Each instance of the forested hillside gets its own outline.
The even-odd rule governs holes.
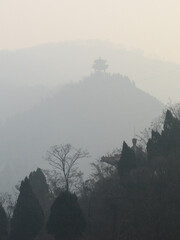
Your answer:
[[[11,90],[15,85],[30,86],[44,86],[49,87],[62,85],[71,82],[77,82],[85,76],[92,72],[91,67],[95,58],[101,57],[104,58],[108,61],[110,73],[119,72],[122,74],[129,76],[131,80],[135,81],[138,87],[159,99],[165,103],[169,100],[169,96],[174,101],[180,101],[179,93],[176,87],[179,81],[180,75],[180,69],[179,65],[164,61],[149,58],[143,55],[143,52],[135,50],[127,50],[121,46],[115,45],[105,41],[72,41],[68,42],[52,43],[37,46],[30,48],[19,49],[12,51],[5,50],[0,52],[0,85],[7,84],[11,86]],[[5,94],[9,96],[11,92],[7,90]]]
[[[129,147],[126,142],[123,143],[121,152],[113,153],[103,157],[92,164],[91,177],[84,181],[80,176],[76,167],[76,161],[82,157],[88,157],[87,153],[80,149],[75,149],[70,145],[64,145],[54,146],[49,152],[48,162],[55,167],[54,172],[38,169],[25,178],[17,188],[19,197],[13,202],[10,195],[1,193],[0,198],[1,203],[0,214],[0,237],[6,237],[9,239],[27,239],[50,240],[54,239],[109,240],[124,240],[131,239],[154,240],[158,239],[167,240],[176,240],[180,238],[180,117],[179,110],[174,112],[175,116],[171,111],[167,110],[163,124],[163,129],[158,131],[152,130],[151,136],[147,143],[146,150],[142,150],[137,143],[137,139],[133,138],[133,146]]]
[[[29,172],[39,166],[44,168],[47,164],[44,158],[47,150],[53,145],[70,143],[76,147],[88,150],[91,156],[88,160],[80,162],[81,169],[87,174],[90,172],[89,162],[93,161],[98,157],[119,147],[125,138],[127,142],[131,142],[131,138],[147,127],[154,118],[157,117],[162,110],[163,106],[157,99],[139,89],[126,77],[119,74],[111,74],[104,72],[95,72],[88,77],[84,79],[79,83],[66,85],[56,94],[34,108],[7,121],[0,130],[1,137],[0,140],[1,153],[0,168],[1,168],[0,183],[1,189],[5,190],[19,180]]]

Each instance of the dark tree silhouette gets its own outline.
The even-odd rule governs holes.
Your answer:
[[[147,146],[148,159],[152,159],[152,158],[157,156],[158,155],[160,154],[158,153],[163,151],[161,149],[162,147],[160,142],[161,136],[159,133],[160,132],[154,131],[152,129],[151,137],[148,141]]]
[[[7,235],[8,231],[7,232],[8,225],[8,221],[7,216],[4,209],[2,205],[0,203],[0,240],[4,238],[3,237]]]
[[[170,111],[168,110],[167,109],[166,116],[164,124],[164,129],[162,132],[162,140],[161,138],[162,143],[162,147],[163,155],[166,155],[170,153],[174,150],[179,148],[180,146],[180,120],[174,117]]]
[[[118,163],[118,169],[119,173],[121,176],[125,173],[126,173],[135,168],[136,168],[137,165],[136,160],[135,154],[133,150],[129,147],[128,146],[125,141],[124,143],[123,141],[122,155],[121,153],[120,161]]]
[[[59,197],[55,200],[51,208],[51,212],[47,224],[47,229],[48,233],[53,235],[54,236],[56,240],[70,240],[74,239],[75,240],[79,238],[82,234],[85,228],[85,220],[81,209],[78,202],[76,195],[66,191],[60,193]]]
[[[164,123],[163,130],[161,134],[157,132],[153,131],[152,132],[152,136],[149,140],[147,144],[147,147],[148,157],[150,159],[154,158],[152,157],[166,156],[171,153],[171,152],[180,148],[180,120],[174,117],[170,111],[168,110],[167,110]]]
[[[30,173],[29,178],[29,180],[32,190],[38,199],[40,204],[44,211],[46,211],[48,207],[50,201],[49,196],[49,188],[44,174],[40,168],[39,168],[35,171]]]
[[[32,190],[28,179],[26,177],[25,180],[21,182],[20,191],[16,206],[15,207],[13,215],[11,222],[11,226],[10,239],[15,240],[33,240],[39,232],[43,225],[43,223],[44,215],[38,200]]]

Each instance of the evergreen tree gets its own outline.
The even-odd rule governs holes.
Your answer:
[[[25,180],[21,182],[20,191],[16,206],[14,210],[13,216],[11,222],[11,226],[10,239],[15,240],[33,240],[39,232],[43,225],[43,221],[44,215],[39,203],[32,190],[28,179],[26,177]]]
[[[151,159],[155,157],[166,156],[172,153],[176,150],[180,149],[180,120],[176,119],[178,118],[173,117],[172,113],[168,110],[167,110],[165,119],[162,133],[160,134],[157,132],[152,131],[152,136],[149,140],[147,144],[148,159]]]
[[[136,159],[134,151],[129,147],[128,146],[125,141],[124,143],[123,141],[123,145],[121,157],[119,162],[118,163],[118,169],[119,173],[121,176],[125,173],[129,172],[131,170],[136,168],[137,162],[136,164]]]
[[[49,194],[49,187],[46,181],[46,180],[45,176],[40,168],[39,168],[35,171],[30,173],[29,178],[29,180],[32,190],[38,199],[40,204],[44,211],[46,211],[47,210],[50,203]]]
[[[152,129],[152,137],[148,140],[147,147],[148,159],[152,159],[154,157],[158,156],[160,152],[162,152],[161,140],[161,136],[157,131],[153,131]]]
[[[53,235],[54,236],[56,240],[62,239],[63,240],[75,240],[79,238],[83,232],[85,228],[85,220],[83,216],[83,214],[78,202],[76,195],[66,191],[60,193],[59,197],[55,200],[51,208],[51,212],[47,223],[47,227],[48,233]]]
[[[166,155],[171,153],[179,148],[180,148],[180,120],[176,119],[178,118],[173,117],[172,113],[168,110],[166,113],[166,116],[164,124],[164,129],[162,132],[162,142],[163,150],[162,148],[163,155]]]
[[[8,221],[6,213],[2,205],[0,203],[0,240],[4,237],[2,236],[6,236],[7,235]]]

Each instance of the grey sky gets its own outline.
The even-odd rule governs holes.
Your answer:
[[[129,49],[141,49],[147,55],[153,57],[178,63],[180,63],[180,13],[179,15],[180,4],[180,0],[101,0],[0,0],[0,49],[7,49],[22,48],[44,43],[71,40],[81,40],[96,39],[109,40],[117,44],[120,44]]]

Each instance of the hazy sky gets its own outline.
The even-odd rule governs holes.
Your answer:
[[[149,56],[175,62],[180,63],[180,0],[87,0],[0,0],[0,49],[7,49],[22,48],[44,43],[71,40],[85,40],[92,39],[109,40],[117,44],[120,44],[129,49],[141,49]]]

